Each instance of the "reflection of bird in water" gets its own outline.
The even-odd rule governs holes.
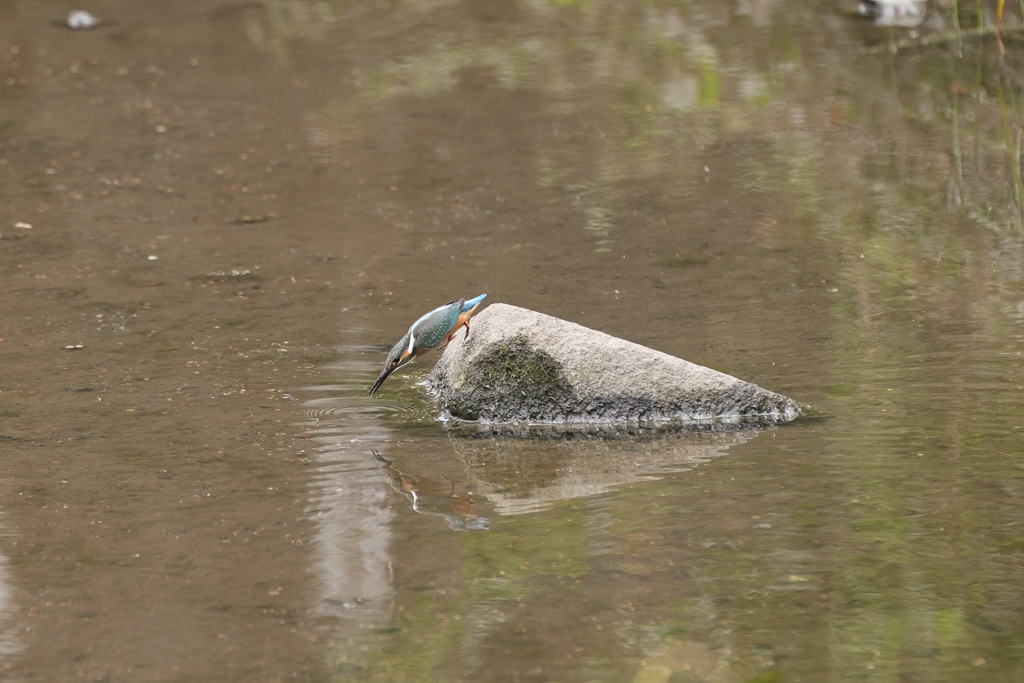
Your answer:
[[[858,7],[858,11],[860,15],[871,20],[874,24],[883,26],[912,27],[920,25],[924,21],[926,13],[926,2],[922,0],[861,0]]]
[[[464,497],[455,494],[455,482],[443,477],[448,486],[435,481],[411,475],[404,474],[395,468],[392,463],[373,450],[374,457],[384,465],[384,469],[391,481],[392,488],[410,499],[412,509],[419,514],[436,515],[445,519],[449,527],[454,530],[476,531],[489,529],[488,518],[476,516],[475,503],[471,492]]]
[[[405,335],[389,352],[384,369],[374,383],[369,393],[373,394],[392,372],[433,348],[443,347],[453,338],[460,327],[465,326],[467,338],[469,334],[469,320],[487,294],[483,294],[468,300],[462,299],[450,302],[422,316],[413,324]]]

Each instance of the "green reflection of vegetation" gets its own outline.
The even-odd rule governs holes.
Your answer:
[[[323,39],[328,29],[340,19],[342,3],[337,0],[330,2],[322,0],[266,0],[257,6],[250,7],[242,5],[238,8],[242,13],[245,30],[250,41],[255,45],[272,53],[280,66],[287,64],[289,52],[288,46],[291,41],[299,38],[318,40]]]
[[[745,75],[743,84],[724,81],[720,54],[700,31],[689,31],[686,4],[660,6],[611,2],[556,2],[541,0],[521,3],[520,8],[535,23],[521,31],[440,35],[403,57],[358,70],[355,79],[357,99],[341,101],[325,112],[315,134],[317,147],[329,147],[350,141],[365,130],[361,121],[374,105],[401,97],[435,97],[453,89],[467,71],[490,73],[496,88],[539,91],[548,96],[545,115],[554,117],[555,134],[536,151],[537,183],[577,198],[578,225],[592,234],[595,251],[612,251],[625,200],[620,183],[671,173],[679,178],[679,194],[686,195],[696,174],[692,151],[711,142],[714,136],[700,135],[691,118],[704,111],[704,122],[718,119],[723,107],[732,121],[746,118],[738,106],[747,100],[763,105],[772,99],[770,80],[755,74]],[[566,116],[565,131],[575,128],[580,116],[593,123],[599,142],[582,153],[579,146],[558,131],[558,119]],[[396,9],[395,19],[412,22],[443,3],[409,3]],[[607,100],[604,91],[617,93],[617,99]]]
[[[549,581],[569,590],[589,570],[584,521],[578,508],[566,504],[557,515],[545,516],[526,515],[499,520],[493,533],[461,534],[458,538],[461,555],[450,559],[461,572],[457,590],[452,594],[399,588],[400,609],[392,627],[366,637],[361,657],[347,651],[344,661],[335,663],[338,680],[379,680],[396,681],[460,680],[477,666],[491,636],[516,620],[521,602],[544,591],[544,584]]]

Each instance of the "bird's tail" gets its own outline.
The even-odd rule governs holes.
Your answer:
[[[461,307],[463,312],[472,310],[474,308],[482,302],[484,298],[488,295],[485,293],[471,299],[465,300]]]

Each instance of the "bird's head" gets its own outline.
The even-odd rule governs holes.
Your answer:
[[[413,359],[412,346],[410,342],[411,337],[408,332],[391,350],[387,357],[384,369],[380,374],[374,383],[369,393],[373,395],[378,388],[380,387],[390,374]]]

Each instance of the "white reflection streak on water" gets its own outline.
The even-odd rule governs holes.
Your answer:
[[[393,510],[389,509],[390,481],[373,451],[385,452],[388,432],[379,422],[378,414],[388,408],[353,389],[347,396],[321,398],[305,402],[310,420],[304,424],[313,440],[319,444],[314,456],[315,464],[313,489],[310,496],[310,516],[315,525],[316,571],[321,581],[320,613],[351,622],[361,628],[382,626],[390,619],[393,600],[391,552]],[[309,387],[314,391],[338,390],[337,386]]]
[[[14,601],[15,593],[11,578],[8,559],[6,555],[0,554],[0,668],[9,668],[1,666],[9,659],[23,650],[24,646],[19,635],[22,629],[14,620],[15,612]],[[0,528],[0,535],[6,535],[6,531]]]

